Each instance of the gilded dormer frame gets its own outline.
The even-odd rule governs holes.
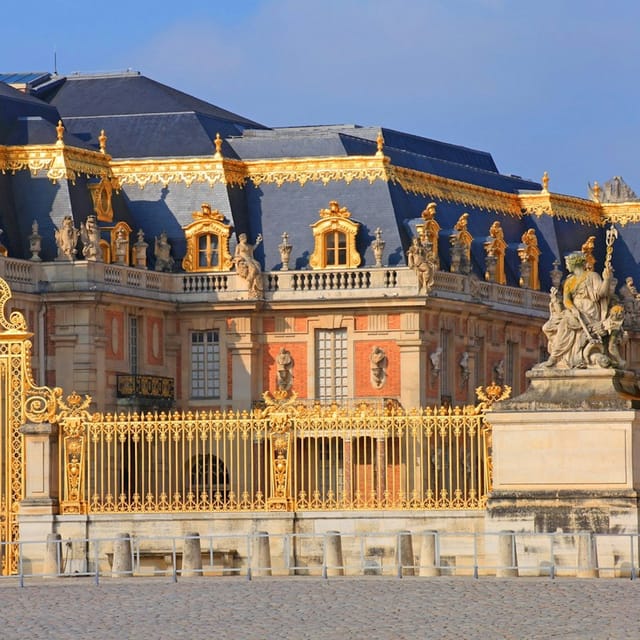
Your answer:
[[[200,271],[229,271],[232,266],[232,259],[229,249],[229,240],[233,227],[225,222],[224,215],[217,210],[212,210],[208,203],[202,203],[200,211],[193,211],[193,222],[183,227],[187,247],[186,254],[182,261],[182,268],[187,272]],[[210,242],[213,237],[217,238],[217,246],[213,249]],[[205,257],[204,264],[201,263],[200,257]],[[200,245],[202,238],[204,247]],[[218,259],[213,259],[216,254]]]
[[[331,201],[328,208],[319,210],[320,219],[311,226],[314,238],[314,250],[309,260],[309,264],[312,269],[340,268],[355,269],[361,264],[361,257],[356,248],[356,238],[360,224],[352,220],[350,211],[345,207],[341,207],[337,201]]]
[[[113,186],[109,178],[103,177],[99,183],[89,184],[88,186],[92,199],[94,211],[99,221],[108,222],[112,222],[114,217],[113,212],[112,202]]]

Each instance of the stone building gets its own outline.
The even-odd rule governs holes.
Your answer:
[[[402,427],[394,437],[381,436],[386,428],[353,438],[334,419],[324,431],[310,428],[296,441],[267,440],[263,417],[241,455],[236,431],[220,446],[213,424],[198,443],[176,436],[171,454],[151,438],[141,445],[138,424],[121,426],[122,440],[112,439],[116,411],[246,411],[262,405],[265,390],[295,397],[307,405],[372,406],[403,409],[474,404],[478,386],[509,385],[515,397],[527,389],[526,371],[548,357],[543,327],[565,275],[564,256],[582,249],[588,269],[602,271],[612,223],[618,231],[611,263],[621,282],[612,281],[612,295],[625,311],[625,339],[619,343],[627,370],[639,368],[637,329],[640,202],[620,178],[590,189],[588,199],[552,193],[547,173],[539,183],[499,172],[490,154],[383,128],[350,125],[270,128],[134,73],[60,76],[45,73],[0,75],[0,275],[12,289],[7,311],[21,311],[34,340],[29,354],[37,383],[91,397],[91,411],[107,412],[103,429],[79,455],[37,428],[20,432],[24,415],[13,415],[0,454],[12,459],[8,479],[0,488],[8,516],[0,540],[40,539],[51,529],[80,537],[109,534],[136,511],[155,513],[172,532],[183,526],[171,513],[239,511],[412,508],[399,527],[414,518],[424,527],[429,509],[476,509],[465,521],[466,530],[480,529],[490,483],[486,442],[480,438],[480,415],[467,416],[470,448],[452,449],[460,441],[452,421],[431,439]],[[33,498],[22,453],[45,456],[49,446],[69,482],[70,467],[94,455],[85,496],[70,485],[57,488],[54,463],[45,503]],[[175,492],[140,490],[153,457],[155,470]],[[126,525],[150,532],[158,520],[134,518]],[[291,479],[277,477],[276,455],[287,461]],[[280,531],[305,526],[286,515],[279,522]]]
[[[59,76],[44,73],[2,76],[0,210],[3,250],[2,271],[35,333],[34,364],[39,382],[92,395],[98,409],[158,406],[248,408],[279,381],[278,354],[285,350],[290,358],[286,383],[301,399],[393,399],[408,407],[474,401],[474,387],[496,380],[511,385],[515,394],[525,388],[524,373],[545,355],[540,328],[547,314],[549,287],[561,279],[562,257],[595,236],[595,264],[602,264],[605,226],[610,220],[624,224],[616,257],[633,278],[638,249],[634,240],[638,203],[600,203],[597,185],[589,200],[550,193],[547,176],[539,183],[499,173],[490,154],[378,127],[328,126],[269,128],[135,73]],[[72,230],[66,254],[61,248],[65,219]],[[424,255],[410,258],[413,238]]]

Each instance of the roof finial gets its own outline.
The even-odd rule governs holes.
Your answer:
[[[601,190],[599,185],[597,181],[594,181],[594,184],[592,190],[593,200],[598,203],[600,202],[600,198]]]
[[[222,148],[223,140],[218,132],[214,141],[216,151],[215,152],[214,157],[217,158],[223,158],[221,150]]]
[[[384,154],[384,139],[381,129],[378,133],[376,140],[377,146],[376,157],[382,157]]]
[[[62,120],[60,120],[59,119],[57,127],[56,125],[57,139],[57,144],[62,145],[63,143],[63,138],[65,130],[65,128],[63,124],[62,125]]]
[[[544,171],[542,178],[542,190],[544,193],[548,193],[549,177],[548,171]]]
[[[106,152],[106,147],[107,139],[108,139],[105,133],[104,129],[102,129],[100,135],[98,139],[101,153],[105,154]]]

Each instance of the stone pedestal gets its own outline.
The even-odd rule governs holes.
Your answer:
[[[518,530],[549,531],[638,532],[638,496],[640,489],[640,414],[637,410],[640,398],[635,373],[609,369],[577,369],[567,370],[536,368],[527,374],[531,384],[525,393],[513,399],[498,403],[487,417],[493,429],[493,488],[488,501],[489,528],[508,528]]]

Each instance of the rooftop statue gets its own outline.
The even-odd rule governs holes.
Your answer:
[[[552,287],[550,297],[550,317],[543,327],[548,343],[549,359],[538,367],[569,369],[593,367],[609,367],[620,368],[625,365],[619,354],[619,345],[622,339],[622,326],[624,311],[620,305],[612,303],[611,283],[613,278],[613,270],[610,263],[612,242],[616,237],[608,235],[607,257],[602,275],[588,268],[587,256],[580,250],[566,256],[565,261],[569,274],[565,280],[561,299],[556,288]]]
[[[432,258],[425,247],[417,236],[414,236],[410,247],[407,252],[407,265],[416,273],[418,280],[418,293],[423,293],[428,295],[434,284],[435,272],[436,268]]]
[[[82,245],[82,256],[87,260],[95,261],[99,259],[100,255],[100,231],[97,224],[97,219],[95,215],[89,215],[84,223],[81,223],[79,234]]]
[[[77,252],[76,247],[78,240],[79,234],[78,230],[74,227],[72,217],[68,215],[64,217],[61,228],[55,230],[55,237],[58,253],[56,260],[74,260]]]
[[[257,235],[255,246],[248,244],[246,233],[241,233],[238,237],[238,243],[235,249],[233,262],[239,275],[247,282],[249,298],[262,299],[264,296],[264,290],[260,263],[254,258],[254,250],[262,241],[262,234]]]

